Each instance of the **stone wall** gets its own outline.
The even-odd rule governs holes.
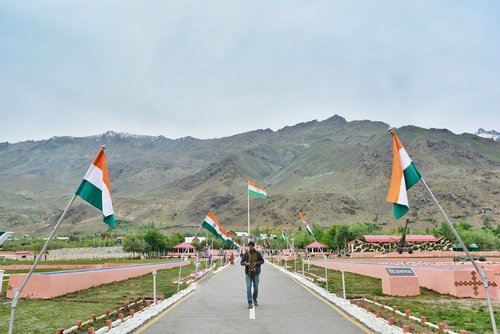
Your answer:
[[[97,247],[95,248],[65,248],[61,249],[49,250],[47,258],[48,261],[61,260],[78,260],[101,259],[134,258],[135,253],[127,253],[123,251],[122,247]]]

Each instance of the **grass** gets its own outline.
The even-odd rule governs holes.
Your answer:
[[[485,300],[465,298],[459,298],[448,295],[443,295],[425,288],[421,288],[421,295],[412,297],[402,297],[383,295],[380,279],[345,272],[346,297],[350,299],[361,298],[365,293],[370,300],[377,296],[380,303],[385,301],[389,307],[396,305],[400,311],[411,310],[412,315],[417,317],[426,316],[427,321],[437,324],[441,322],[445,323],[447,328],[457,332],[461,329],[465,329],[472,334],[488,334],[493,333],[491,322],[487,305]],[[342,297],[342,279],[340,271],[328,270],[328,290]],[[413,333],[432,333],[429,327],[424,327],[419,331],[414,321],[407,321]],[[321,277],[325,278],[325,269],[310,265],[310,272]],[[495,322],[500,323],[500,305],[499,301],[494,301]],[[302,262],[300,257],[297,261],[297,270],[300,274],[302,270]],[[288,261],[289,270],[294,270],[294,261]],[[316,283],[324,288],[325,283]],[[307,264],[304,268],[307,272]]]
[[[153,299],[153,281],[152,274],[143,276],[119,282],[108,284],[69,294],[49,300],[21,300],[16,307],[15,327],[14,332],[19,334],[24,333],[54,333],[57,328],[68,328],[74,325],[75,321],[89,319],[91,314],[101,315],[106,308],[113,310],[117,305],[121,305],[125,302],[130,302],[138,297],[145,296],[149,299]],[[157,276],[157,293],[167,298],[177,292],[177,285],[172,282],[178,278],[178,268],[159,270]],[[10,304],[4,304],[8,300],[0,298],[0,333],[6,333],[8,329],[10,312]],[[194,265],[182,268],[182,276],[186,276],[194,272]],[[186,285],[181,285],[182,290]]]

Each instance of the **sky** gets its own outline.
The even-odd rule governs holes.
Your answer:
[[[257,0],[203,1],[27,1],[7,0],[0,2],[0,142],[46,139],[56,136],[86,136],[112,131],[177,138],[182,137],[215,138],[263,128],[279,129],[285,126],[316,119],[323,120],[337,113],[349,121],[365,119],[385,122],[392,126],[414,125],[427,128],[447,128],[455,133],[474,132],[479,128],[500,130],[500,1],[413,0],[279,1]]]

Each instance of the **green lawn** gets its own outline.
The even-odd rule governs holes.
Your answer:
[[[121,305],[125,302],[130,302],[139,297],[153,298],[153,279],[152,274],[139,277],[120,282],[108,284],[59,297],[49,300],[21,300],[16,307],[15,328],[14,333],[45,333],[54,333],[57,328],[68,328],[74,325],[76,320],[88,320],[91,314],[101,315],[106,308],[113,310],[117,305]],[[167,298],[177,292],[177,285],[172,282],[178,278],[178,268],[158,271],[157,280],[157,293]],[[7,333],[10,313],[10,304],[3,304],[9,300],[0,297],[0,333]],[[182,268],[182,276],[186,276],[194,271],[194,265]],[[181,285],[181,289],[186,287]]]
[[[421,288],[421,295],[412,297],[398,297],[383,295],[381,280],[375,278],[363,276],[351,273],[345,272],[346,297],[349,299],[358,298],[365,294],[372,300],[374,296],[378,296],[379,302],[386,301],[389,306],[396,305],[400,311],[410,310],[415,317],[426,316],[427,320],[435,324],[442,322],[446,324],[446,328],[453,330],[457,332],[461,329],[466,329],[472,334],[488,334],[493,333],[488,309],[486,301],[482,300],[467,298],[459,298],[448,295],[443,295],[431,290],[425,288]],[[328,270],[328,290],[334,293],[339,297],[343,297],[342,288],[342,280],[340,271]],[[495,321],[500,325],[500,302],[494,301]],[[319,267],[311,266],[311,272],[318,276],[325,277],[325,269]],[[297,259],[297,270],[300,275],[302,272],[302,264],[301,259]],[[294,270],[294,261],[288,261],[289,270]],[[423,333],[418,331],[412,329],[412,333]],[[325,287],[324,282],[317,285]],[[428,328],[424,331],[432,333]],[[307,272],[307,264],[305,268]]]

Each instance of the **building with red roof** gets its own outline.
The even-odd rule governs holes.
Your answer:
[[[180,257],[182,256],[193,257],[197,256],[197,252],[196,247],[186,242],[183,242],[173,247],[172,251],[167,253],[165,257],[169,258],[174,257]]]
[[[327,246],[316,241],[304,247],[306,254],[313,255],[325,254],[328,253],[328,248]]]

